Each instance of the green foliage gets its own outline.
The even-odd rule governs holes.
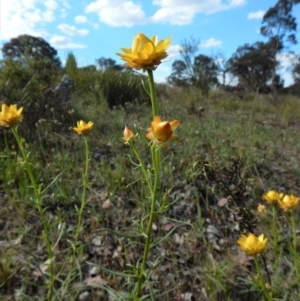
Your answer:
[[[278,0],[277,3],[266,12],[263,18],[261,30],[261,34],[266,37],[270,38],[270,40],[277,40],[276,44],[274,44],[276,52],[282,50],[284,39],[289,43],[293,44],[297,44],[295,33],[297,29],[297,25],[295,17],[292,14],[292,9],[296,2],[289,0]]]
[[[202,92],[203,95],[207,96],[209,90],[213,87],[217,86],[219,82],[217,77],[219,72],[218,67],[212,58],[205,55],[201,54],[194,57],[193,63],[189,71],[188,66],[184,61],[178,60],[174,61],[172,65],[172,72],[168,79],[168,83],[174,86],[179,86],[186,87],[191,86],[199,88]]]
[[[16,38],[13,38],[8,42],[4,44],[1,50],[4,58],[10,58],[19,61],[23,65],[30,61],[37,61],[42,62],[41,66],[45,69],[49,70],[55,68],[60,68],[61,64],[60,60],[57,56],[57,52],[50,44],[46,42],[43,38],[30,36],[25,34],[26,35],[21,35]]]
[[[56,92],[55,88],[58,84],[63,74],[60,68],[60,62],[56,50],[49,45],[45,40],[27,35],[22,35],[5,44],[2,49],[4,59],[0,63],[0,88],[1,102],[8,104],[16,104],[23,107],[26,113],[25,117],[30,116],[30,118],[24,118],[22,125],[23,136],[27,139],[37,134],[36,129],[40,127],[45,121],[52,126],[52,131],[62,130],[62,124],[66,130],[73,122],[73,116],[67,113],[71,109],[69,103],[61,101]],[[0,143],[3,144],[3,131],[0,131]]]
[[[189,41],[184,41],[181,47],[181,53],[183,60],[175,60],[172,66],[172,71],[171,75],[167,79],[168,83],[174,86],[188,87],[191,86],[199,88],[204,96],[208,96],[209,90],[219,84],[218,80],[219,66],[215,62],[213,58],[202,54],[196,56],[199,46],[199,41],[192,39]]]
[[[123,71],[107,70],[103,72],[95,70],[91,70],[93,71],[79,69],[78,80],[75,85],[77,97],[83,95],[88,92],[92,93],[99,102],[106,101],[109,108],[111,109],[116,106],[123,106],[127,103],[135,102],[142,103],[147,102],[148,98],[142,86],[141,77],[136,75],[130,71]]]
[[[270,57],[273,62],[270,67],[272,73],[271,84],[271,89],[274,96],[276,96],[278,85],[278,79],[276,75],[276,69],[278,65],[278,57],[277,55],[290,45],[294,45],[297,44],[297,40],[295,34],[297,30],[297,26],[296,19],[292,14],[292,10],[294,5],[295,5],[300,1],[292,0],[278,0],[276,4],[267,11],[264,16],[262,22],[262,26],[260,29],[261,34],[265,37],[269,38],[268,42],[269,46]]]
[[[106,100],[109,107],[112,108],[119,105],[123,106],[127,103],[136,102],[143,103],[148,101],[148,97],[143,89],[141,81],[141,77],[134,75],[131,71],[119,72],[109,70],[101,74],[98,86],[102,91],[103,95]]]
[[[267,89],[267,83],[272,77],[272,70],[273,64],[272,51],[269,43],[257,42],[252,45],[246,44],[242,46],[238,47],[237,51],[233,54],[229,61],[229,70],[232,74],[238,78],[239,84],[245,91],[257,91],[261,92]]]
[[[23,105],[30,106],[34,103],[42,102],[46,95],[46,91],[51,87],[51,83],[54,80],[55,74],[42,70],[35,68],[38,62],[34,62],[34,67],[29,60],[25,67],[19,61],[15,61],[10,58],[1,61],[0,78],[0,89],[2,97],[4,102],[11,103],[16,103],[23,106]]]
[[[66,64],[65,68],[66,72],[72,79],[76,81],[76,80],[78,76],[78,71],[77,62],[75,57],[73,53],[71,52],[69,52],[68,55],[66,62]]]
[[[43,65],[43,62],[38,60],[25,59],[24,64],[9,57],[1,61],[0,74],[0,88],[1,102],[8,104],[16,104],[24,107],[25,115],[31,118],[24,118],[22,125],[23,134],[26,139],[36,134],[35,130],[41,126],[40,121],[47,122],[52,125],[52,131],[58,130],[62,130],[61,126],[63,123],[66,130],[73,122],[73,117],[67,113],[71,109],[69,103],[60,103],[55,93],[54,89],[63,74],[58,70],[54,70],[50,71],[39,67],[39,64]],[[0,144],[4,141],[0,137]],[[4,134],[0,130],[0,136]]]
[[[218,66],[217,66],[212,58],[208,56],[200,54],[194,58],[193,71],[194,77],[193,75],[192,80],[193,86],[200,88],[204,96],[208,96],[208,92],[212,87],[216,87],[218,84],[218,77],[217,79],[218,71]]]
[[[102,58],[96,59],[96,62],[99,68],[99,70],[104,72],[105,71],[110,70],[121,71],[125,69],[125,67],[121,65],[117,64],[116,65],[116,61],[110,58],[100,57]]]

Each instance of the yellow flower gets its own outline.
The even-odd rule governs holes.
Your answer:
[[[272,190],[268,192],[264,194],[263,194],[262,198],[268,203],[273,204],[271,203],[276,203],[282,198],[282,194],[278,194],[276,191]]]
[[[133,140],[136,135],[126,126],[125,125],[124,134],[123,138],[122,138],[125,143],[125,144],[129,144],[130,141]]]
[[[155,35],[150,39],[140,32],[138,35],[134,37],[132,48],[120,48],[125,53],[116,53],[126,62],[125,66],[139,70],[142,69],[143,71],[148,70],[155,70],[157,66],[162,62],[160,61],[168,56],[166,52],[167,48],[171,45],[171,36],[163,40],[157,41],[157,36]]]
[[[165,148],[169,148],[167,142],[170,141],[175,141],[179,139],[179,137],[178,136],[173,134],[173,133],[178,126],[180,121],[176,120],[170,122],[168,121],[161,121],[160,117],[159,116],[155,116],[153,121],[151,122],[151,126],[148,130],[148,134],[146,135],[147,139],[151,140],[156,144],[161,145]]]
[[[290,195],[285,195],[282,200],[279,200],[278,203],[279,207],[283,210],[286,211],[291,210],[298,206],[299,202],[299,198],[292,194]]]
[[[73,130],[78,133],[76,134],[83,135],[87,134],[92,130],[93,126],[94,123],[90,121],[87,123],[86,123],[82,120],[78,121],[77,122],[77,127],[73,127]]]
[[[23,112],[23,107],[17,109],[17,105],[13,105],[7,106],[6,104],[2,104],[2,110],[0,113],[0,126],[4,127],[8,127],[16,125],[23,119],[22,110]]]
[[[246,254],[251,256],[255,256],[264,252],[267,246],[267,244],[268,238],[264,238],[264,234],[260,234],[258,237],[251,233],[249,233],[248,236],[241,234],[241,237],[237,242],[242,250],[245,251]]]

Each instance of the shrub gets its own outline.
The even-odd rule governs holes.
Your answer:
[[[143,103],[149,100],[142,86],[141,77],[136,75],[129,71],[123,71],[123,72],[112,70],[101,71],[93,70],[86,70],[80,69],[78,79],[75,83],[75,88],[77,96],[86,94],[87,92],[91,92],[99,102],[103,101],[105,99],[109,108],[111,109],[116,106],[125,106],[126,103],[134,102]]]
[[[1,61],[0,76],[0,87],[1,103],[12,104],[16,104],[23,107],[26,114],[26,118],[24,118],[22,127],[23,137],[28,138],[34,135],[34,130],[41,120],[47,121],[49,131],[53,131],[67,129],[73,123],[73,117],[67,113],[71,108],[68,103],[61,104],[55,93],[55,87],[58,83],[62,75],[61,69],[46,70],[42,68],[43,62],[35,60],[28,60],[25,65],[19,61],[15,61],[10,58]],[[63,128],[60,124],[64,124]]]

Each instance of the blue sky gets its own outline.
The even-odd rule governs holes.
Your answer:
[[[63,63],[65,62],[68,52],[73,51],[79,66],[94,64],[96,59],[102,57],[112,58],[118,62],[123,63],[115,53],[122,47],[130,47],[134,35],[142,32],[150,36],[157,34],[159,40],[172,35],[172,45],[168,51],[169,56],[155,73],[156,80],[163,81],[171,72],[171,66],[173,61],[180,58],[179,50],[181,42],[192,37],[200,40],[199,53],[210,55],[221,53],[225,58],[229,58],[236,50],[240,46],[246,43],[252,43],[265,40],[259,33],[262,16],[268,9],[276,4],[277,0],[154,0],[150,1],[122,0],[72,0],[0,0],[0,46],[8,40],[21,34],[27,34],[42,37],[56,49]],[[281,72],[284,76],[285,83],[289,84],[292,80],[286,68],[290,66],[294,56],[287,53],[282,53],[279,58],[282,64]],[[293,14],[297,19],[298,27],[300,31],[300,4],[294,8]],[[296,53],[300,54],[300,44],[291,48]],[[300,35],[298,31],[297,36],[300,43]]]

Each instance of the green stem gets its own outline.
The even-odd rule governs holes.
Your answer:
[[[54,260],[51,241],[50,239],[49,226],[46,220],[44,211],[42,206],[42,202],[41,191],[36,182],[30,163],[28,159],[29,155],[27,155],[23,146],[22,138],[18,135],[17,127],[13,127],[11,128],[17,142],[22,155],[23,161],[23,167],[26,171],[30,179],[32,187],[34,191],[35,199],[35,203],[38,209],[41,219],[43,226],[43,232],[46,242],[47,249],[49,260],[49,271],[50,279],[48,287],[47,300],[50,301],[52,300],[53,294],[54,281],[55,279],[53,262]]]
[[[152,144],[151,145],[152,164],[154,171],[154,182],[152,187],[151,175],[149,176],[144,166],[142,168],[148,184],[151,195],[151,205],[147,227],[146,232],[146,238],[143,255],[142,262],[139,271],[138,276],[138,280],[134,294],[135,300],[139,300],[142,288],[142,284],[144,281],[146,274],[146,265],[148,257],[149,252],[151,248],[151,239],[153,223],[156,215],[156,207],[157,195],[159,183],[160,175],[160,152],[159,148]],[[155,88],[153,74],[152,70],[148,70],[148,77],[150,92],[153,120],[157,113],[157,105],[156,101]],[[138,155],[139,162],[141,162],[141,160]]]
[[[82,232],[83,224],[83,214],[86,204],[86,194],[88,183],[88,179],[89,161],[90,163],[89,156],[89,149],[88,140],[86,136],[84,136],[85,150],[85,168],[83,176],[83,190],[82,194],[81,205],[78,214],[78,221],[75,234],[74,249],[71,267],[73,268],[77,253],[79,237],[81,230]]]
[[[280,236],[279,231],[277,225],[277,212],[275,204],[272,207],[272,230],[274,234],[274,238],[272,242],[273,244],[273,249],[275,252],[275,266],[277,270],[279,263],[281,257],[279,255],[281,251],[281,247],[278,243],[279,239],[280,239],[279,234]]]
[[[254,258],[256,269],[258,274],[259,286],[261,287],[262,293],[264,297],[264,299],[268,301],[272,301],[272,296],[270,296],[269,292],[268,292],[262,275],[260,266],[258,260],[257,256],[254,256]]]
[[[146,240],[144,250],[143,258],[139,273],[137,286],[136,289],[135,296],[137,297],[136,301],[139,298],[141,291],[146,272],[146,264],[148,256],[150,250],[152,230],[154,219],[156,215],[156,209],[155,211],[156,204],[157,194],[159,182],[159,165],[160,153],[158,148],[154,145],[152,145],[151,148],[153,165],[154,169],[154,184],[153,189],[151,195],[151,206],[149,218],[146,233]]]
[[[148,79],[150,90],[151,104],[152,108],[152,112],[153,118],[157,115],[157,106],[155,90],[154,83],[153,71],[151,70],[147,70],[148,74]]]
[[[130,144],[139,162],[144,175],[146,181],[149,188],[151,194],[153,193],[152,189],[152,185],[151,176],[150,178],[147,172],[147,169],[137,149],[133,140]]]
[[[265,257],[261,254],[261,256],[264,266],[268,279],[269,284],[271,287],[272,283],[269,271],[267,267],[266,261]]]
[[[298,283],[300,283],[300,275],[299,268],[298,255],[299,257],[297,250],[297,234],[295,221],[294,217],[294,213],[291,209],[290,215],[292,227],[293,243],[292,248],[294,263],[297,280]]]

